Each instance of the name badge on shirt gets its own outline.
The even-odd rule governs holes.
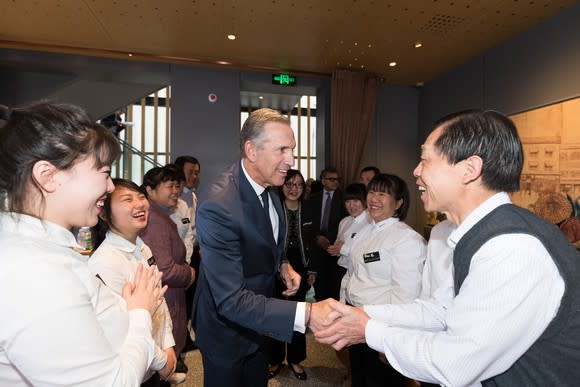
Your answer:
[[[148,265],[151,266],[156,265],[156,261],[154,256],[150,257],[147,261]]]
[[[181,221],[182,224],[186,224],[190,223],[190,219],[188,218],[182,218]]]
[[[363,256],[364,261],[365,263],[369,263],[373,262],[380,261],[380,255],[379,251],[374,251],[376,252],[365,253]]]

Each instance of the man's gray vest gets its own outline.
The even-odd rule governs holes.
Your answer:
[[[529,234],[540,240],[550,254],[565,283],[565,291],[557,314],[539,338],[511,367],[501,374],[482,382],[483,386],[511,386],[516,387],[543,386],[580,386],[580,255],[557,227],[539,218],[527,210],[511,204],[505,204],[495,209],[481,220],[461,238],[454,251],[454,265],[455,293],[459,294],[463,282],[468,274],[472,257],[486,241],[499,235],[517,233]]]

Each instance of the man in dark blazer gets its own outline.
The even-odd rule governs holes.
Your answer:
[[[304,332],[307,325],[314,329],[320,328],[329,310],[326,303],[309,304],[273,298],[275,279],[279,274],[287,287],[286,295],[294,295],[299,288],[300,277],[284,258],[283,238],[285,226],[281,203],[277,195],[268,192],[268,187],[282,185],[287,171],[294,165],[293,151],[295,142],[289,119],[272,109],[260,109],[251,113],[240,132],[241,161],[234,164],[218,179],[202,197],[197,216],[197,234],[202,257],[192,319],[203,361],[205,386],[241,386],[254,387],[267,386],[267,361],[264,351],[266,336],[282,341],[290,342],[294,330]]]
[[[337,237],[339,223],[347,214],[344,205],[343,193],[340,189],[340,177],[337,170],[333,167],[327,167],[321,173],[320,177],[323,186],[323,190],[312,195],[309,202],[313,218],[313,231],[316,236],[311,250],[312,258],[312,268],[317,274],[314,286],[317,301],[329,298],[339,299],[340,283],[345,270],[337,264],[338,257],[332,256],[325,250],[334,243]],[[324,218],[327,212],[327,219]]]

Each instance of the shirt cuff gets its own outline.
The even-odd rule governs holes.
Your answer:
[[[143,333],[147,336],[151,336],[152,326],[152,320],[151,315],[146,309],[139,308],[128,311],[129,317],[132,325],[138,328],[139,332]]]
[[[393,314],[392,309],[389,304],[385,305],[365,305],[363,308],[364,310],[371,319],[376,320],[387,323],[393,321]]]
[[[385,334],[385,330],[389,329],[387,325],[371,319],[367,323],[365,330],[365,340],[368,346],[374,350],[378,352],[384,353],[383,342],[382,338]]]
[[[294,322],[294,328],[293,330],[301,333],[305,333],[306,329],[305,315],[306,303],[304,302],[298,302],[297,304]]]

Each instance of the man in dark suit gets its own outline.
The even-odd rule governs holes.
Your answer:
[[[283,236],[285,227],[281,204],[277,195],[269,192],[268,187],[282,185],[287,171],[294,165],[293,151],[295,142],[289,119],[272,109],[260,109],[251,113],[240,132],[241,161],[234,164],[211,186],[208,193],[202,196],[197,216],[197,234],[202,257],[192,319],[203,361],[205,386],[237,386],[258,387],[267,385],[267,361],[264,351],[266,336],[282,341],[290,342],[294,330],[304,332],[308,325],[315,330],[320,327],[329,310],[326,303],[309,304],[273,298],[275,279],[279,274],[287,287],[284,295],[294,295],[299,288],[300,277],[284,258]]]
[[[326,249],[335,242],[337,236],[339,223],[347,214],[344,206],[343,193],[339,188],[340,184],[340,177],[337,170],[333,167],[327,167],[321,173],[320,177],[323,186],[323,190],[312,195],[309,203],[313,218],[313,229],[316,236],[313,244],[312,253],[313,270],[317,273],[314,286],[317,301],[329,298],[339,299],[340,283],[345,270],[337,264],[337,257],[329,255]]]

